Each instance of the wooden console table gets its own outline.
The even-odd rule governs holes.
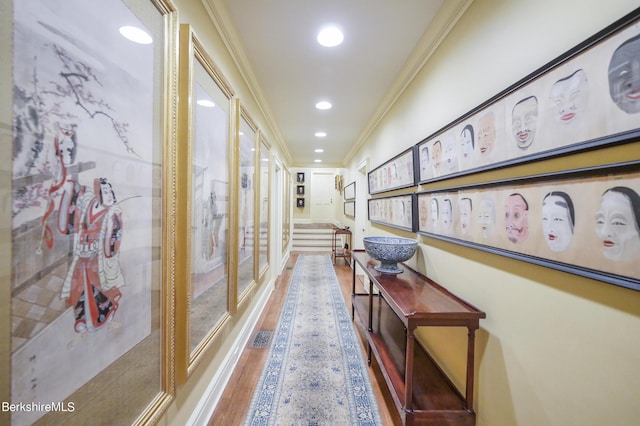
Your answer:
[[[351,265],[351,236],[352,234],[350,230],[334,227],[333,229],[332,252],[333,263],[335,266],[337,258],[344,258],[346,263]],[[339,236],[344,235],[348,247],[349,248],[345,249]]]
[[[369,293],[356,293],[356,268],[353,264],[352,307],[352,320],[356,311],[368,339],[369,364],[373,353],[376,358],[392,396],[403,423],[409,425],[475,425],[476,417],[473,408],[474,370],[474,352],[475,332],[479,327],[479,320],[486,317],[485,313],[454,295],[436,283],[403,264],[399,264],[404,272],[397,275],[384,275],[373,269],[379,263],[362,250],[353,250],[352,260],[361,266],[369,278]],[[464,397],[453,384],[414,336],[418,326],[451,326],[466,327],[468,331],[466,387]],[[374,295],[374,286],[380,291]]]

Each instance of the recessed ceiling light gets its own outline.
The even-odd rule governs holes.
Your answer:
[[[324,151],[324,149],[315,149],[314,152],[319,153],[325,152]]]
[[[341,44],[344,38],[343,33],[337,28],[332,26],[323,28],[318,34],[317,39],[318,43],[324,46],[329,47],[333,47]]]
[[[322,101],[315,104],[316,108],[322,110],[330,109],[332,107],[331,103],[330,103],[326,101]]]
[[[317,137],[326,137],[327,135],[327,133],[325,132],[316,132],[315,135]]]
[[[151,36],[145,31],[139,28],[131,26],[124,26],[119,28],[120,34],[131,41],[141,44],[151,44],[153,40]]]
[[[314,162],[316,163],[320,163],[323,161],[319,159],[315,159]]]
[[[197,105],[204,107],[209,108],[215,107],[215,103],[207,99],[200,99],[196,101]]]

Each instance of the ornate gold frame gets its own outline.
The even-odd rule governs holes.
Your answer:
[[[214,65],[190,25],[184,23],[180,28],[180,67],[179,90],[180,95],[178,128],[180,144],[178,150],[178,173],[181,178],[178,184],[177,199],[178,227],[176,248],[180,255],[177,261],[176,274],[182,284],[176,288],[176,315],[178,323],[182,326],[176,335],[177,359],[177,379],[179,383],[184,383],[199,363],[203,355],[211,346],[230,317],[230,295],[234,286],[232,277],[233,241],[230,237],[227,241],[226,255],[222,266],[227,272],[226,298],[225,311],[215,321],[198,342],[191,342],[195,326],[202,327],[201,323],[195,324],[192,320],[194,289],[192,278],[194,273],[192,248],[194,243],[193,221],[194,207],[196,200],[192,199],[195,185],[193,181],[196,136],[195,129],[196,122],[195,111],[197,106],[193,87],[200,77],[196,76],[196,67],[204,69],[209,78],[201,83],[215,86],[227,100],[228,116],[226,134],[226,143],[229,160],[226,164],[233,164],[233,148],[232,125],[235,108],[234,94],[230,85]],[[233,206],[234,192],[232,181],[234,168],[230,166],[226,173],[229,180],[229,190],[228,195],[230,206]],[[228,229],[233,229],[234,208],[230,207],[227,212],[223,209],[222,215],[228,214],[229,219]]]
[[[176,118],[177,99],[176,92],[177,10],[169,0],[123,0],[124,5],[143,23],[152,36],[156,47],[153,51],[153,68],[149,73],[155,101],[150,115],[153,138],[143,142],[154,145],[145,148],[154,158],[147,160],[153,176],[153,206],[158,208],[149,214],[153,246],[148,247],[150,266],[145,273],[150,282],[151,329],[149,334],[133,347],[63,400],[45,402],[60,403],[59,407],[70,408],[70,403],[74,404],[73,414],[74,421],[89,423],[102,413],[95,408],[108,409],[113,406],[111,420],[117,423],[131,423],[137,425],[157,423],[175,397],[175,326],[174,303],[175,299],[176,167]],[[0,323],[0,366],[0,399],[4,401],[31,403],[44,401],[18,401],[12,397],[12,378],[11,327],[12,295],[11,286],[3,286]],[[15,252],[12,236],[11,202],[6,202],[0,216],[2,241],[0,245],[0,275],[5,283],[12,282],[12,256]],[[3,2],[0,6],[0,21],[3,29],[0,33],[0,44],[5,52],[14,52],[10,34],[14,27],[12,2]],[[1,105],[12,105],[12,67],[15,61],[8,59],[0,67],[0,73],[3,77],[0,90]],[[13,142],[11,108],[1,107],[0,112],[0,144],[11,153]],[[5,161],[1,167],[0,194],[4,200],[12,200],[12,161]],[[72,414],[67,411],[51,411],[39,421],[61,423]],[[0,412],[0,423],[7,424],[11,423],[11,412]],[[150,394],[140,392],[143,398],[130,396],[131,388],[144,389]],[[135,364],[144,358],[146,367]],[[145,373],[145,368],[153,370],[152,377]],[[130,232],[135,228],[129,227],[125,232]]]
[[[256,204],[260,193],[255,189],[260,179],[256,179],[259,158],[259,131],[256,125],[238,99],[236,99],[236,119],[234,130],[236,160],[234,162],[235,167],[233,172],[235,181],[232,192],[236,194],[234,206],[234,215],[238,225],[230,229],[242,229],[245,237],[241,242],[239,233],[232,233],[235,240],[231,249],[236,256],[232,265],[236,275],[233,281],[235,288],[231,290],[232,307],[234,314],[244,302],[250,300],[249,296],[256,287],[258,272],[258,252],[256,228],[259,223],[259,214]],[[243,168],[243,156],[242,151],[245,147],[242,141],[242,128],[252,132],[250,138],[252,155],[244,156],[252,162],[248,168],[252,175],[242,176]],[[246,250],[247,241],[251,243],[251,277],[241,282],[244,278],[241,273],[242,263],[240,259],[240,250]],[[252,215],[245,218],[241,199],[243,190],[250,192],[250,196],[244,201],[244,208],[248,207],[251,201]],[[252,222],[247,226],[241,226],[246,218]],[[250,237],[246,239],[247,233]]]

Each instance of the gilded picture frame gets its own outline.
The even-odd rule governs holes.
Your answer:
[[[258,278],[261,282],[269,267],[269,260],[271,236],[270,226],[271,208],[271,199],[270,195],[271,191],[271,159],[270,146],[266,140],[263,133],[260,131],[259,164],[259,183],[260,191],[257,193],[258,197],[258,204],[259,208],[256,210],[258,214],[259,231],[256,236],[258,240],[256,244],[258,248]]]
[[[639,115],[640,102],[632,91],[630,81],[640,78],[639,73],[631,64],[629,58],[636,56],[640,45],[640,8],[629,14],[537,70],[415,145],[418,183],[426,183],[602,147],[629,143],[640,137]]]
[[[291,192],[292,180],[290,169],[283,168],[283,188],[282,207],[283,211],[282,218],[282,254],[284,254],[288,251],[291,238],[291,227],[292,205],[292,196]]]
[[[180,178],[177,195],[178,231],[176,236],[178,251],[181,255],[177,260],[176,274],[182,284],[176,291],[177,319],[181,327],[177,334],[177,375],[179,383],[184,383],[197,366],[203,355],[214,343],[218,334],[230,317],[228,306],[229,292],[229,255],[230,249],[229,232],[231,207],[230,177],[231,171],[231,124],[234,91],[206,52],[190,25],[184,23],[180,28],[180,46],[179,111],[178,134],[181,142],[178,147],[178,174]]]
[[[11,52],[2,63],[1,104],[13,106],[13,114],[4,108],[0,114],[3,146],[14,155],[0,181],[3,198],[2,223],[11,224],[11,230],[3,230],[2,258],[7,260],[6,291],[2,307],[13,332],[2,335],[2,347],[12,351],[2,350],[2,365],[10,366],[10,373],[3,376],[3,400],[23,404],[52,403],[51,410],[35,408],[3,413],[1,423],[30,424],[35,422],[64,424],[72,411],[74,421],[89,424],[107,416],[115,424],[155,424],[175,397],[174,351],[175,325],[175,275],[176,107],[177,10],[166,0],[126,0],[111,2],[66,2],[52,6],[49,1],[2,2],[2,51]],[[125,38],[126,26],[135,27],[144,39]],[[39,292],[40,298],[27,297]]]
[[[417,228],[418,234],[455,243],[620,286],[640,291],[640,171],[640,160],[630,162],[557,172],[452,188],[445,188],[417,193],[419,222]]]
[[[235,236],[235,245],[236,261],[233,265],[236,274],[235,279],[236,286],[235,290],[236,310],[246,300],[257,282],[258,249],[255,231],[258,227],[256,202],[260,191],[256,187],[259,175],[257,165],[259,160],[258,133],[258,128],[238,99],[236,99],[237,120],[235,133],[237,152],[236,168],[235,203],[237,227],[230,229],[237,229]]]

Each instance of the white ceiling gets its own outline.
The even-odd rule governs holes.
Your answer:
[[[270,123],[271,130],[279,139],[292,166],[344,167],[353,151],[433,50],[470,2],[464,0],[451,1],[445,7],[442,0],[204,0],[215,12],[215,21],[239,63],[241,71],[247,80],[258,85],[253,93]],[[342,28],[345,41],[337,47],[329,48],[319,45],[316,40],[317,32],[329,23]],[[314,105],[321,100],[329,100],[334,108],[324,111],[317,110]],[[326,138],[315,138],[316,131],[327,132]],[[439,27],[434,31],[428,31],[430,23]],[[313,152],[317,147],[325,150],[321,155]],[[318,158],[322,163],[313,163]]]

